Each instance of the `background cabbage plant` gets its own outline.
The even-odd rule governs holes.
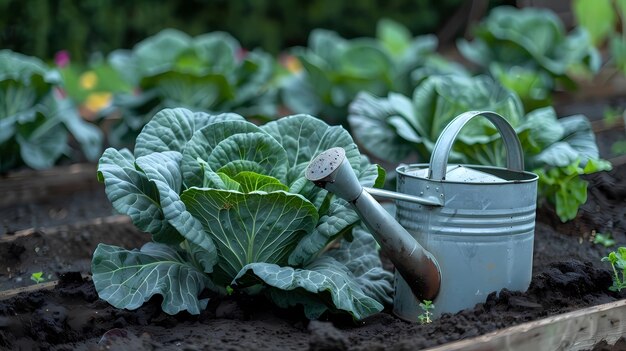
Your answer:
[[[172,314],[185,310],[196,315],[208,302],[197,295],[205,288],[224,294],[232,289],[252,293],[262,291],[280,306],[302,304],[308,318],[317,318],[326,310],[347,312],[357,320],[382,310],[384,302],[389,302],[391,274],[382,269],[375,242],[368,232],[356,226],[359,218],[346,202],[315,186],[304,177],[305,168],[314,156],[331,147],[342,147],[363,186],[381,186],[385,172],[361,155],[347,131],[340,127],[332,127],[309,115],[298,115],[282,118],[259,127],[234,114],[211,115],[180,108],[161,110],[146,126],[137,138],[134,154],[127,150],[106,149],[100,161],[97,175],[105,184],[107,195],[116,210],[129,216],[138,228],[151,234],[153,241],[136,251],[100,244],[94,252],[92,266],[94,284],[101,298],[120,308],[135,309],[156,293],[164,297],[162,307],[165,312]],[[345,234],[351,234],[352,241],[341,240],[339,250],[326,250],[326,245]]]
[[[435,53],[437,42],[435,35],[412,36],[408,29],[391,20],[383,19],[378,22],[376,38],[365,37],[348,40],[333,31],[322,29],[313,30],[310,34],[307,48],[298,47],[291,50],[302,65],[302,70],[284,81],[281,91],[282,100],[291,111],[317,115],[332,124],[346,124],[347,105],[361,91],[366,91],[376,95],[383,95],[391,91],[408,94],[414,87],[416,82],[433,73],[452,72],[466,72],[460,65],[454,64]]]
[[[547,9],[528,7],[521,9],[509,6],[500,6],[493,9],[489,14],[474,30],[474,40],[469,42],[461,38],[457,43],[457,47],[464,57],[489,72],[505,86],[514,91],[520,96],[528,110],[551,105],[551,92],[559,87],[572,88],[576,86],[574,79],[577,75],[582,76],[597,72],[601,64],[601,58],[585,28],[578,27],[569,33],[566,32],[565,27],[555,13]]]
[[[57,71],[50,69],[39,59],[27,56],[7,50],[0,50],[0,172],[5,172],[22,164],[35,169],[51,168],[63,155],[72,156],[72,149],[69,143],[69,133],[78,142],[85,156],[90,160],[95,160],[99,157],[102,147],[102,134],[98,128],[81,119],[76,109],[70,101],[62,98],[59,89],[62,83],[61,77]]]
[[[119,93],[114,96],[112,109],[120,109],[122,120],[116,126],[112,134],[111,141],[112,145],[129,144],[134,140],[141,129],[156,112],[164,108],[181,107],[213,113],[232,111],[248,117],[261,116],[276,116],[276,89],[273,85],[275,59],[261,50],[246,51],[230,34],[223,32],[212,32],[193,37],[174,29],[166,29],[153,36],[147,38],[135,45],[132,50],[116,50],[109,55],[109,62],[131,86],[135,87],[134,93]],[[112,110],[105,110],[102,115],[108,114]]]
[[[367,93],[361,93],[350,106],[349,120],[356,140],[368,153],[385,160],[397,162],[411,155],[418,155],[420,162],[428,162],[437,139],[447,124],[459,114],[473,110],[485,110],[500,113],[516,130],[524,151],[525,169],[539,173],[539,194],[555,205],[557,214],[562,221],[573,219],[577,213],[578,207],[587,200],[587,182],[580,178],[580,174],[587,174],[610,169],[610,163],[600,159],[595,137],[588,120],[583,114],[558,119],[552,107],[537,109],[526,114],[518,95],[486,76],[468,77],[448,75],[431,77],[422,82],[414,91],[412,98],[399,94],[391,93],[385,98],[380,98]],[[503,166],[505,161],[505,150],[495,127],[485,119],[477,118],[461,130],[450,156],[450,162]]]

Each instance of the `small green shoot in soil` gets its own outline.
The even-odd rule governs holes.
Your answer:
[[[32,273],[30,279],[34,281],[38,284],[46,280],[45,279],[43,276],[43,272],[39,271],[41,272],[36,272]]]
[[[424,302],[419,304],[420,308],[425,312],[421,314],[417,317],[419,318],[421,324],[427,324],[432,322],[432,314],[431,310],[435,308],[435,305],[429,300],[424,300],[422,301]]]
[[[592,239],[594,244],[598,244],[602,245],[607,248],[612,246],[616,243],[614,239],[613,240],[612,235],[610,232],[605,234],[597,232],[594,229],[592,232]]]
[[[602,262],[607,261],[611,264],[614,274],[613,281],[613,285],[609,287],[609,290],[614,291],[620,291],[626,288],[626,247],[619,247],[616,253],[615,251],[609,253],[608,256],[602,258]],[[618,270],[621,271],[621,279],[619,274]]]
[[[229,284],[227,287],[226,285],[226,292],[228,296],[229,294],[229,296],[233,294],[234,290]]]

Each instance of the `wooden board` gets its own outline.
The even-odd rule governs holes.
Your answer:
[[[428,351],[456,351],[460,350],[469,351],[503,350],[522,351],[553,350],[588,350],[601,341],[605,341],[612,346],[619,338],[626,335],[626,299],[615,302],[609,303],[526,323],[470,339],[459,341],[428,349]]]
[[[130,217],[123,215],[112,215],[114,216],[103,217],[77,222],[71,224],[52,227],[48,227],[30,228],[18,231],[11,235],[0,236],[0,244],[9,243],[14,241],[17,239],[30,236],[36,233],[49,235],[53,235],[59,233],[66,232],[71,228],[82,228],[94,225],[109,224],[127,224],[131,223]]]
[[[37,201],[73,191],[92,188],[98,186],[96,168],[96,164],[75,164],[68,166],[62,166],[40,171],[28,170],[13,173],[0,177],[0,207],[4,207],[12,205]]]

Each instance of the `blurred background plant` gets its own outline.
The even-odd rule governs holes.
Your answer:
[[[457,43],[458,48],[465,58],[478,65],[483,72],[488,72],[507,88],[518,93],[527,111],[542,107],[550,106],[552,102],[552,92],[558,89],[576,89],[576,79],[583,77],[591,78],[601,67],[601,57],[593,45],[592,38],[584,27],[578,27],[566,34],[565,26],[555,13],[547,9],[531,8],[518,9],[510,6],[502,6],[492,10],[486,18],[473,29],[474,41],[460,39]],[[592,0],[588,4],[596,4]]]
[[[315,29],[310,35],[307,47],[294,48],[291,51],[301,64],[303,68],[284,83],[282,97],[286,107],[295,112],[317,115],[333,123],[346,125],[347,106],[361,90],[377,95],[383,95],[391,91],[405,93],[409,93],[418,81],[432,74],[449,73],[464,74],[464,67],[446,60],[436,53],[438,39],[433,35],[424,35],[413,38],[409,30],[400,24],[388,19],[378,21],[376,38],[358,38],[350,40],[344,39],[336,32],[323,29]]]
[[[215,113],[235,112],[249,118],[268,119],[277,115],[275,71],[276,62],[272,56],[260,50],[248,51],[242,48],[236,39],[224,32],[212,32],[193,37],[174,29],[166,29],[140,42],[131,50],[120,49],[111,53],[108,58],[109,63],[133,90],[119,92],[114,95],[111,107],[102,111],[102,115],[110,116],[119,111],[120,118],[109,133],[109,142],[113,145],[131,145],[141,129],[155,113],[164,108],[183,107],[194,110]]]
[[[58,71],[51,69],[38,59],[7,50],[0,50],[0,173],[23,164],[36,169],[43,169],[51,167],[64,155],[74,159],[80,158],[75,153],[70,137],[77,141],[87,159],[93,161],[97,160],[102,150],[102,133],[97,127],[81,119],[71,100],[65,97],[61,85],[62,80]]]

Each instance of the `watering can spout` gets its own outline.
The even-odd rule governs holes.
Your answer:
[[[383,251],[391,260],[400,274],[411,288],[415,296],[420,300],[432,300],[438,295],[441,282],[439,266],[433,255],[422,247],[395,219],[376,201],[368,191],[361,186],[350,164],[346,158],[344,148],[330,148],[319,155],[307,166],[306,175],[308,180],[347,201],[353,205],[359,215],[381,247]],[[389,192],[385,193],[397,194],[389,196],[402,200],[418,202],[430,205],[439,205],[428,199],[399,199],[405,195]]]

